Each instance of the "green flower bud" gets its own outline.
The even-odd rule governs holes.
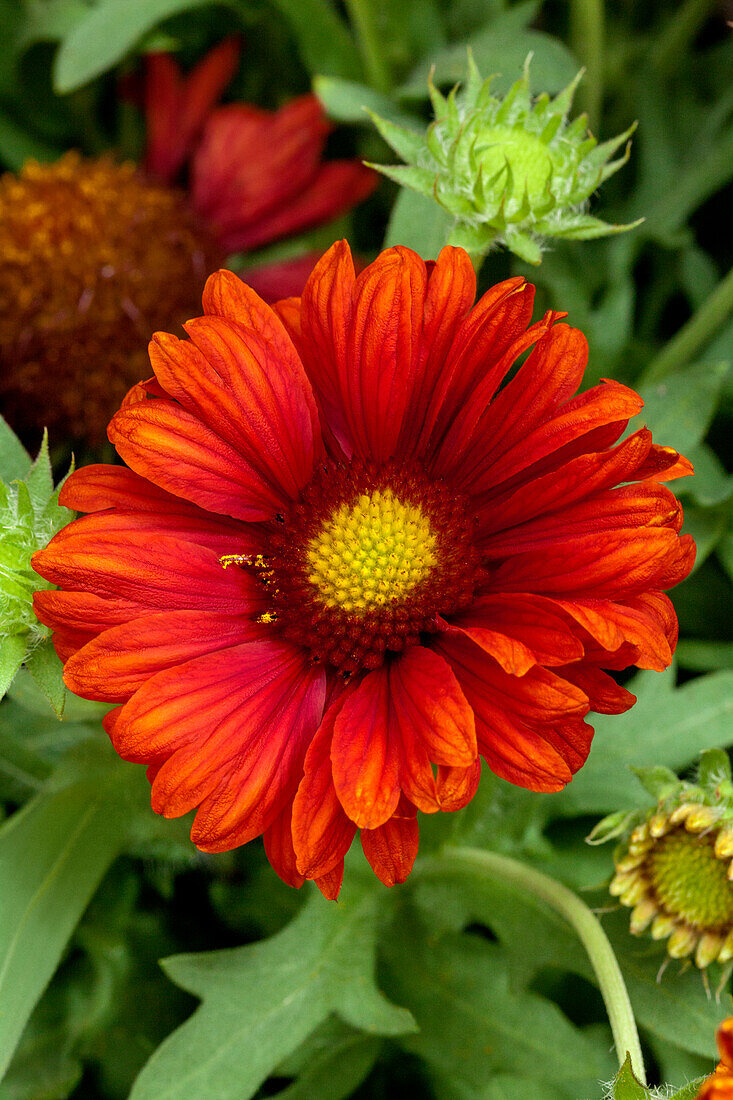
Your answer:
[[[714,962],[725,963],[733,959],[733,791],[729,758],[723,750],[710,750],[702,755],[696,784],[681,781],[665,769],[639,769],[637,774],[647,790],[656,793],[656,804],[635,815],[627,815],[627,832],[614,856],[615,872],[608,890],[623,905],[631,909],[630,930],[635,936],[648,932],[654,940],[667,940],[667,953],[674,959],[692,957],[702,971]],[[594,838],[609,838],[620,833],[602,822],[592,831]],[[605,821],[617,823],[618,814]]]
[[[45,546],[53,535],[74,518],[74,513],[58,504],[59,486],[54,490],[46,433],[36,460],[23,480],[0,481],[0,698],[5,693],[21,664],[25,663],[58,712],[64,702],[60,667],[50,640],[51,631],[38,622],[33,610],[33,593],[39,589],[54,587],[36,574],[31,565],[31,557],[35,551]]]
[[[502,244],[528,263],[540,263],[543,239],[585,240],[625,231],[640,223],[613,226],[585,213],[590,195],[629,158],[628,140],[636,125],[600,146],[588,132],[585,114],[568,123],[568,115],[581,74],[553,100],[545,93],[533,101],[530,92],[528,66],[503,99],[490,93],[491,78],[483,81],[469,51],[467,84],[444,97],[431,83],[430,90],[435,119],[423,136],[372,114],[375,125],[388,144],[407,162],[405,166],[371,165],[400,184],[433,198],[456,219],[448,242],[481,256],[496,244]],[[626,143],[625,152],[614,161],[613,154]]]

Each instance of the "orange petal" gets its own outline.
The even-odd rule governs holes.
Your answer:
[[[369,863],[377,876],[384,885],[391,887],[406,880],[411,871],[418,853],[419,841],[419,828],[415,816],[408,817],[395,814],[381,826],[373,830],[362,829],[360,834],[363,851]]]
[[[304,876],[297,870],[295,852],[293,846],[291,823],[292,804],[287,804],[281,812],[264,832],[263,837],[265,852],[271,865],[281,879],[287,884],[297,889],[301,887],[305,880]]]

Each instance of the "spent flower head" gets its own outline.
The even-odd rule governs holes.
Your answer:
[[[483,255],[495,244],[502,244],[528,263],[540,263],[543,240],[550,238],[585,240],[625,231],[640,223],[613,226],[585,212],[590,195],[629,158],[628,140],[636,125],[600,146],[587,129],[587,116],[581,115],[570,123],[568,116],[582,72],[553,99],[545,93],[533,100],[530,90],[529,58],[523,73],[503,98],[491,93],[493,77],[483,80],[469,51],[468,78],[463,88],[456,86],[446,97],[430,82],[430,93],[435,117],[425,134],[419,134],[372,114],[375,125],[388,144],[408,163],[404,166],[371,165],[396,182],[432,198],[456,218],[448,243],[459,245],[475,255]],[[625,151],[615,160],[610,158],[626,143]]]
[[[713,962],[728,963],[733,959],[733,787],[729,758],[723,750],[713,749],[702,754],[696,784],[681,779],[664,767],[637,769],[638,777],[657,802],[650,809],[635,814],[611,815],[596,826],[589,840],[599,843],[614,837],[623,837],[614,857],[616,872],[610,884],[610,893],[631,910],[630,931],[637,936],[649,929],[653,939],[667,940],[667,951],[671,958],[692,957],[701,970]]]

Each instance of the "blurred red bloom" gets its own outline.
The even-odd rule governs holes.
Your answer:
[[[172,56],[162,53],[147,55],[144,96],[148,141],[145,164],[148,171],[166,183],[173,183],[184,164],[190,161],[190,197],[195,210],[214,233],[225,253],[252,250],[285,236],[291,236],[332,220],[364,199],[373,191],[378,177],[357,160],[323,160],[325,141],[332,128],[315,95],[301,95],[274,112],[238,102],[216,108],[215,104],[236,69],[239,53],[238,41],[230,38],[215,48],[185,78]],[[272,278],[290,278],[287,294],[300,293],[311,268],[278,265]]]
[[[720,1062],[715,1072],[708,1078],[704,1082],[697,1094],[697,1100],[733,1100],[733,1017],[728,1017],[720,1026],[716,1035],[716,1039],[720,1055]]]
[[[105,723],[120,756],[148,764],[154,810],[172,818],[198,807],[191,838],[205,852],[231,849],[261,834],[276,872],[295,887],[312,877],[328,897],[338,893],[346,853],[358,829],[368,862],[388,886],[407,878],[418,848],[417,812],[455,811],[473,798],[482,758],[498,776],[534,791],[559,791],[586,760],[593,732],[587,712],[621,713],[636,701],[606,670],[667,667],[677,642],[677,618],[664,591],[688,575],[696,552],[690,535],[680,536],[682,507],[660,480],[690,472],[690,464],[641,428],[619,442],[643,401],[625,386],[609,381],[577,395],[587,358],[586,338],[551,311],[531,325],[534,289],[517,277],[491,288],[474,307],[475,274],[465,251],[447,248],[428,265],[407,248],[390,248],[356,278],[349,248],[341,241],[318,263],[300,298],[271,307],[227,271],[208,279],[202,317],[187,324],[188,342],[159,332],[150,346],[155,377],[133,389],[109,426],[109,437],[130,469],[100,465],[80,469],[65,483],[61,500],[87,515],[61,531],[33,561],[40,574],[63,590],[37,593],[37,616],[53,630],[69,688],[83,696],[118,704]],[[515,374],[513,363],[533,348]]]

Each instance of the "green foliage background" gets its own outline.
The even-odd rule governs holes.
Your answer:
[[[228,95],[272,106],[313,86],[339,128],[333,148],[379,162],[393,159],[362,108],[419,129],[427,118],[427,76],[446,87],[463,75],[468,44],[482,73],[498,72],[497,90],[506,90],[531,52],[533,89],[555,93],[586,65],[580,97],[600,141],[639,121],[630,163],[598,195],[591,210],[611,222],[646,221],[631,234],[590,243],[556,242],[536,270],[499,251],[486,258],[483,285],[520,272],[539,285],[539,308],[563,308],[588,337],[592,353],[587,385],[609,375],[639,387],[655,437],[690,456],[697,475],[678,485],[699,550],[695,572],[674,594],[682,628],[676,667],[664,674],[638,673],[631,686],[640,701],[626,716],[599,719],[591,760],[563,794],[532,796],[485,773],[475,802],[451,819],[423,821],[420,865],[405,886],[386,891],[353,852],[339,905],[285,887],[270,870],[259,845],[212,858],[191,848],[185,822],[162,822],[150,812],[145,774],[115,757],[98,723],[105,707],[64,697],[57,666],[38,655],[14,678],[0,714],[0,992],[0,1100],[235,1100],[276,1096],[284,1100],[374,1100],[408,1094],[438,1100],[634,1100],[647,1095],[625,1069],[616,1080],[610,1032],[591,968],[571,929],[529,894],[447,865],[429,871],[445,839],[514,855],[577,890],[590,906],[606,907],[611,854],[583,842],[598,816],[647,801],[628,765],[691,769],[701,749],[732,743],[733,478],[730,473],[733,408],[730,209],[733,172],[733,58],[724,2],[602,0],[345,0],[0,0],[0,162],[17,171],[29,156],[50,162],[70,147],[140,156],[144,131],[135,108],[115,93],[144,50],[172,48],[186,65],[233,30],[245,35],[244,61]],[[729,990],[710,997],[696,971],[673,964],[658,983],[663,947],[629,935],[623,911],[602,917],[623,970],[642,1035],[652,1084],[666,1082],[691,1100],[686,1083],[713,1068],[715,1026],[732,1009]],[[338,225],[268,249],[259,261],[295,255],[346,233],[365,256],[398,241],[432,257],[446,239],[445,216],[434,203],[384,182],[374,198]],[[34,465],[10,432],[0,435],[0,476],[17,497],[43,481],[42,509],[55,507],[46,457]],[[11,681],[26,643],[5,641],[0,649],[0,680]]]

